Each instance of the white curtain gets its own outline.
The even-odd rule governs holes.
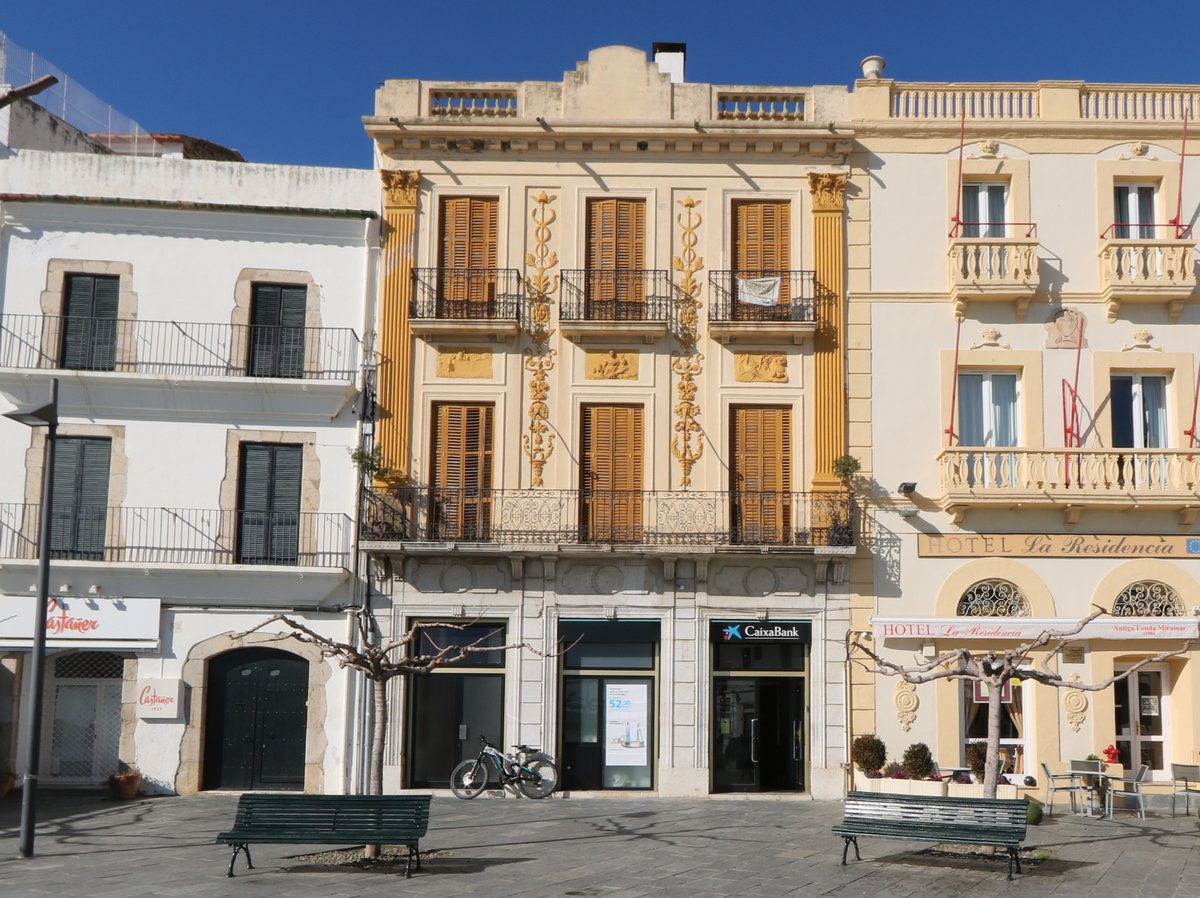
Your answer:
[[[1142,406],[1144,427],[1143,432],[1144,448],[1165,448],[1167,444],[1167,428],[1166,389],[1165,376],[1141,376]]]

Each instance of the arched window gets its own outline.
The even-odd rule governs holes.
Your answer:
[[[998,579],[989,579],[977,582],[964,592],[958,603],[956,615],[966,617],[1005,617],[1030,616],[1029,603],[1019,588],[1009,581]]]
[[[1181,616],[1184,612],[1183,604],[1175,589],[1160,581],[1144,580],[1129,585],[1117,596],[1112,609],[1112,616]]]

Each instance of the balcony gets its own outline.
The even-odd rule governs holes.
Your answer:
[[[222,323],[163,321],[8,314],[0,317],[0,368],[108,372],[161,376],[175,379],[196,377],[273,378],[354,382],[358,370],[359,340],[353,329],[240,325]]]
[[[614,340],[638,339],[648,343],[667,335],[674,317],[676,302],[682,296],[672,282],[669,271],[662,270],[630,269],[578,269],[563,271],[560,310],[560,327],[565,336],[580,342],[596,339]]]
[[[1168,449],[1041,449],[1007,448],[994,450],[958,447],[944,450],[938,458],[942,495],[941,504],[959,524],[965,511],[972,508],[1059,508],[1068,523],[1075,523],[1084,509],[1125,510],[1176,510],[1182,526],[1191,526],[1200,507],[1200,455],[1192,450]]]
[[[733,343],[739,340],[800,343],[815,332],[819,305],[830,298],[819,293],[814,271],[801,270],[763,270],[716,270],[709,273],[710,298],[708,310],[709,334],[721,343]]]
[[[429,339],[449,337],[494,341],[515,339],[519,331],[519,320],[523,305],[523,283],[520,272],[515,269],[485,268],[416,268],[414,272],[414,293],[410,311],[410,326],[415,335]]]
[[[279,566],[349,570],[352,525],[349,516],[331,513],[268,514],[228,510],[143,507],[61,506],[53,508],[51,527],[51,557],[57,560],[138,565]],[[7,561],[36,561],[40,507],[34,504],[0,503],[0,559]]]
[[[850,523],[850,496],[796,492],[755,493],[700,491],[458,490],[414,487],[385,494],[369,491],[364,495],[364,519],[360,536],[367,550],[414,553],[445,550],[450,543],[460,552],[466,544],[477,551],[498,553],[558,551],[562,547],[595,547],[605,552],[617,546],[628,551],[665,554],[787,550],[811,553],[820,548],[853,546],[854,536]]]
[[[1194,253],[1195,242],[1189,228],[1176,228],[1173,224],[1168,226],[1171,237],[1137,238],[1119,236],[1133,229],[1112,226],[1101,236],[1100,265],[1101,296],[1106,306],[1107,320],[1113,323],[1117,318],[1123,303],[1156,304],[1167,308],[1170,322],[1177,322],[1186,301],[1196,289],[1196,277]]]
[[[1035,226],[1030,225],[1024,237],[968,237],[959,235],[957,226],[951,233],[949,248],[950,297],[957,317],[964,318],[969,302],[1014,302],[1017,318],[1024,321],[1028,306],[1040,287],[1037,253],[1039,245]]]

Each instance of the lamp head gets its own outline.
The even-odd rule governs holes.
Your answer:
[[[917,483],[912,481],[901,482],[898,488],[898,492],[903,495],[909,496],[916,491]]]

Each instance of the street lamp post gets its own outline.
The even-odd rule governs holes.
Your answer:
[[[23,742],[25,769],[23,780],[19,843],[20,857],[32,857],[34,852],[36,791],[38,783],[46,654],[52,495],[55,458],[55,441],[57,429],[58,379],[52,379],[49,404],[19,408],[3,415],[30,427],[47,427],[39,520],[37,593],[30,670],[30,711],[28,723],[24,725]]]

